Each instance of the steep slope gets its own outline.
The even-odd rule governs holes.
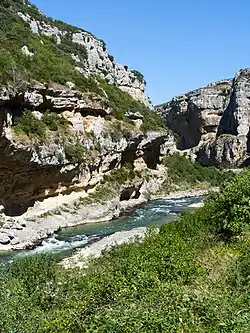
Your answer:
[[[47,17],[27,1],[19,0],[3,0],[0,5],[1,24],[0,29],[0,158],[0,205],[5,213],[11,215],[20,215],[37,201],[61,194],[68,194],[74,191],[85,191],[86,195],[104,182],[104,177],[114,169],[139,169],[141,177],[133,173],[134,179],[124,180],[116,194],[128,199],[153,177],[156,191],[164,179],[164,170],[158,169],[162,157],[166,152],[175,148],[173,137],[169,134],[160,117],[148,107],[149,103],[145,94],[145,82],[142,75],[136,71],[131,71],[125,66],[117,64],[112,56],[108,54],[105,43],[86,31]]]
[[[157,111],[165,118],[166,124],[179,136],[179,143],[178,148],[182,150],[190,149],[190,154],[199,161],[206,165],[213,165],[236,166],[247,165],[249,156],[249,136],[250,120],[249,116],[250,110],[250,69],[245,69],[239,71],[233,79],[224,80],[213,83],[205,87],[174,98],[169,102],[156,107]]]
[[[1,74],[1,82],[6,82],[15,81],[16,85],[20,79],[25,80],[34,80],[59,83],[64,84],[71,81],[80,89],[84,91],[89,90],[101,92],[98,88],[98,83],[93,79],[94,75],[104,79],[109,83],[114,85],[131,94],[131,96],[145,104],[149,105],[145,90],[146,83],[142,74],[137,71],[129,70],[127,65],[126,67],[115,62],[114,57],[108,53],[105,42],[97,38],[90,33],[83,30],[45,16],[34,6],[25,0],[5,0],[1,2],[0,9],[1,25],[0,30],[1,50],[1,57],[0,64],[2,69]],[[18,72],[13,74],[13,68]]]

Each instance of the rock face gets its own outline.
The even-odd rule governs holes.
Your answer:
[[[15,94],[7,88],[2,88],[0,95],[0,184],[0,205],[4,206],[5,213],[13,216],[22,214],[38,200],[42,200],[60,194],[67,194],[77,190],[88,190],[100,184],[105,174],[113,169],[122,167],[128,163],[138,169],[145,169],[159,174],[161,179],[161,173],[158,169],[162,156],[168,152],[175,150],[175,143],[172,136],[166,132],[149,132],[145,134],[136,127],[137,115],[134,120],[120,121],[109,115],[110,111],[109,101],[94,95],[60,87],[50,87],[37,84]],[[25,108],[31,110],[26,117],[24,127],[15,125],[16,119],[22,116]],[[132,191],[124,192],[124,197],[130,199],[144,183],[132,184]],[[29,126],[30,133],[25,132],[25,126]],[[36,133],[42,129],[42,138]],[[37,126],[35,132],[32,126]]]
[[[106,45],[103,41],[95,37],[90,33],[79,28],[70,26],[65,24],[58,26],[58,21],[53,21],[40,13],[35,17],[27,13],[30,5],[28,2],[24,2],[23,11],[18,11],[17,15],[28,24],[32,33],[39,36],[44,36],[55,39],[57,45],[63,44],[66,39],[67,41],[67,50],[69,49],[68,45],[71,44],[79,46],[77,52],[67,54],[75,64],[75,70],[85,76],[97,75],[107,80],[110,84],[114,84],[131,95],[136,99],[142,102],[148,106],[150,105],[145,92],[146,87],[146,83],[142,75],[138,71],[129,70],[127,66],[122,65],[115,62],[114,57],[107,52]],[[27,56],[31,57],[35,54],[29,51],[28,47],[24,44],[22,51]],[[40,15],[40,19],[36,18]]]
[[[164,117],[169,128],[178,135],[179,139],[178,148],[182,150],[189,150],[191,155],[205,165],[221,165],[229,167],[245,165],[247,164],[250,145],[249,137],[250,121],[250,69],[239,70],[234,79],[219,81],[211,84],[206,87],[174,98],[168,103],[157,106],[156,108]]]

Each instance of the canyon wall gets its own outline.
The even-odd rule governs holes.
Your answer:
[[[156,106],[156,110],[163,116],[167,125],[178,137],[178,148],[181,150],[187,150],[193,158],[205,165],[216,165],[230,167],[248,165],[250,144],[249,140],[250,118],[250,69],[245,69],[239,71],[233,79],[222,80],[208,85],[209,86],[173,98],[170,102]]]

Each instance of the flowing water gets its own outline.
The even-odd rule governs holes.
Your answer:
[[[27,250],[11,252],[4,255],[0,255],[0,259],[11,261],[14,258],[18,258],[41,253],[49,253],[55,256],[58,260],[70,255],[76,248],[81,248],[102,238],[120,231],[125,231],[140,227],[159,226],[168,222],[176,218],[179,213],[187,209],[189,205],[200,202],[204,200],[203,195],[198,197],[189,197],[174,199],[161,199],[148,202],[136,208],[129,216],[125,216],[119,219],[107,222],[97,223],[91,223],[64,229],[58,233],[49,238],[44,240],[40,246],[32,250]]]

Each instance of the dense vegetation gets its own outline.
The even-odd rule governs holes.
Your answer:
[[[169,186],[170,190],[172,186],[177,186],[188,187],[206,183],[212,186],[219,186],[223,185],[226,181],[230,181],[234,177],[234,173],[230,171],[226,171],[220,170],[215,167],[204,167],[198,163],[193,163],[187,156],[177,153],[173,153],[175,154],[164,157],[163,164],[167,167],[168,171],[168,177],[165,186]]]
[[[103,257],[93,261],[87,270],[65,270],[54,263],[52,259],[44,256],[28,258],[3,266],[0,278],[0,322],[1,332],[107,332],[111,333],[128,332],[215,332],[229,332],[248,333],[250,329],[249,295],[250,257],[250,235],[249,230],[250,222],[250,172],[246,171],[226,186],[222,192],[209,199],[204,207],[191,214],[185,214],[178,220],[162,226],[159,235],[152,228],[143,242],[139,241],[129,245],[123,245],[106,252]]]

